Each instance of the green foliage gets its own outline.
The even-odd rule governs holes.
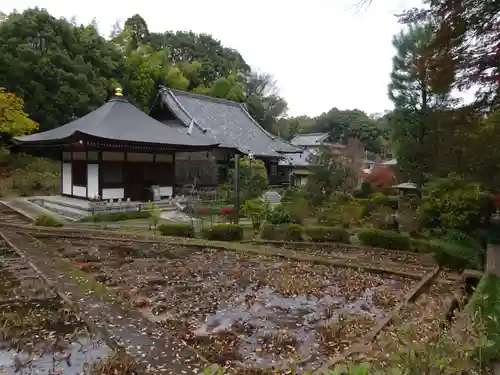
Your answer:
[[[348,231],[343,228],[327,227],[320,227],[317,226],[313,227],[306,227],[304,231],[307,236],[314,242],[331,242],[346,243],[346,244],[350,243],[350,235]]]
[[[102,104],[105,99],[109,88],[122,59],[120,52],[104,39],[92,25],[83,26],[75,26],[63,19],[51,16],[46,10],[28,9],[21,13],[11,13],[0,26],[0,74],[2,78],[2,84],[7,90],[24,98],[24,109],[33,120],[41,124],[42,130],[47,130],[87,114],[92,109]]]
[[[235,224],[219,224],[209,228],[203,228],[202,232],[202,236],[208,240],[221,241],[241,241],[243,238],[243,227],[239,225]]]
[[[434,251],[430,240],[424,239],[417,239],[413,238],[410,240],[411,244],[411,250],[418,253],[431,253]]]
[[[53,227],[61,227],[65,224],[56,217],[52,215],[46,214],[42,214],[36,217],[35,224],[36,226]]]
[[[190,238],[194,237],[194,229],[192,225],[179,223],[163,223],[158,226],[158,230],[162,236],[170,236],[185,237]]]
[[[467,268],[474,269],[478,269],[482,267],[485,252],[480,243],[475,239],[464,233],[453,230],[444,231],[435,231],[434,234],[436,238],[430,242],[431,248],[437,263],[443,266],[458,270],[462,270]]]
[[[311,161],[315,166],[312,174],[308,176],[306,189],[311,196],[313,205],[319,205],[331,196],[335,192],[349,193],[354,191],[358,185],[361,173],[362,160],[364,156],[364,150],[363,146],[358,139],[349,139],[347,145],[340,147],[333,145],[326,145],[321,147],[317,156]]]
[[[246,157],[240,157],[239,166],[240,201],[244,202],[249,199],[259,198],[268,190],[269,186],[267,170],[263,161],[259,160],[253,160],[245,156]],[[234,170],[231,170],[229,176],[229,186],[235,186],[234,175]]]
[[[266,223],[263,227],[261,234],[261,238],[263,239],[281,241],[302,241],[304,228],[297,224],[272,224]]]
[[[12,154],[8,152],[3,153],[1,163],[11,170],[12,185],[12,189],[17,192],[22,196],[29,196],[41,193],[50,194],[58,193],[60,185],[60,164],[49,159],[35,157],[24,154]]]
[[[438,228],[446,230],[453,229],[470,234],[485,224],[485,220],[482,210],[488,198],[486,194],[478,183],[469,182],[462,178],[455,175],[451,175],[447,177],[434,179],[423,187],[422,205],[424,218],[424,226],[430,228]]]
[[[399,250],[406,251],[411,249],[410,237],[404,235],[397,232],[385,230],[378,230],[364,230],[358,233],[358,238],[362,245],[382,248],[392,250]]]
[[[492,275],[488,275],[483,277],[477,286],[475,291],[467,307],[467,311],[471,317],[479,334],[486,338],[488,345],[476,348],[476,356],[486,367],[500,359],[500,277]]]
[[[268,130],[286,110],[287,102],[277,94],[277,86],[270,75],[253,73],[239,52],[224,46],[210,35],[185,32],[150,33],[146,22],[138,13],[128,18],[122,28],[119,24],[115,25],[110,40],[101,37],[95,25],[77,25],[64,19],[54,17],[45,10],[34,8],[20,13],[14,12],[3,19],[0,25],[0,73],[4,89],[25,99],[25,111],[46,130],[59,126],[84,115],[101,105],[113,88],[119,83],[123,86],[126,95],[142,109],[147,110],[155,101],[157,85],[161,84],[171,88],[195,92],[240,102],[247,102],[249,113]]]
[[[257,198],[246,200],[241,209],[242,212],[250,219],[252,223],[252,227],[254,231],[258,231],[260,229],[261,223],[264,218],[266,210],[266,206],[264,201],[260,198]]]
[[[294,223],[294,219],[284,204],[279,204],[273,208],[267,207],[266,220],[270,223],[276,225],[281,224],[285,224]]]
[[[445,266],[454,270],[461,271],[465,269],[476,269],[480,267],[480,255],[477,249],[439,239],[434,239],[430,241],[431,250],[437,263],[441,266]]]
[[[398,208],[399,197],[396,195],[385,195],[381,193],[375,193],[370,196],[370,201],[376,205],[380,206],[384,206],[392,209],[395,210]]]
[[[288,214],[291,219],[292,224],[293,223],[302,225],[306,219],[310,216],[311,212],[310,206],[308,200],[304,198],[299,197],[292,200],[282,202],[281,205],[284,211]]]
[[[82,222],[92,222],[96,223],[101,222],[114,222],[130,220],[150,218],[152,213],[149,211],[123,211],[121,212],[106,212],[98,213],[93,215],[87,216],[81,219]]]
[[[350,194],[334,193],[330,197],[319,210],[318,216],[317,216],[319,224],[333,226],[342,226],[346,228],[360,225],[363,214],[365,211],[365,207],[356,200]]]

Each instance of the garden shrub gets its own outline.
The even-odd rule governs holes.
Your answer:
[[[305,219],[306,219],[310,216],[311,212],[309,205],[309,201],[301,197],[295,199],[287,202],[282,202],[283,209],[288,215],[291,221],[289,222],[302,225]]]
[[[304,231],[307,236],[313,241],[318,242],[331,242],[346,243],[346,244],[350,242],[350,234],[344,228],[326,227],[322,227],[317,226],[313,227],[306,227]]]
[[[318,223],[323,225],[334,226],[341,226],[345,228],[348,228],[352,226],[360,226],[364,209],[364,207],[355,201],[348,202],[350,203],[331,204],[320,211],[318,215]]]
[[[41,214],[36,218],[35,223],[36,226],[53,227],[61,227],[65,224],[56,217],[48,214]]]
[[[413,237],[410,241],[411,245],[411,250],[418,253],[429,253],[433,252],[430,240],[422,239],[415,239]]]
[[[93,223],[102,222],[113,222],[129,220],[149,218],[152,212],[144,210],[145,211],[134,211],[112,212],[105,212],[99,213],[85,217],[80,220],[83,222],[95,222]]]
[[[422,213],[423,225],[428,228],[440,228],[446,230],[454,229],[466,233],[470,234],[483,226],[485,222],[484,208],[488,203],[488,196],[478,183],[470,182],[456,175],[447,176],[449,177],[433,179],[422,188]]]
[[[266,223],[263,227],[261,235],[262,240],[263,239],[281,241],[302,241],[303,237],[303,227],[297,224],[281,224],[277,225]]]
[[[179,223],[163,223],[158,226],[157,230],[159,231],[161,235],[166,236],[171,236],[186,237],[190,238],[194,237],[194,229],[192,225]]]
[[[261,224],[265,214],[266,208],[265,202],[259,198],[255,198],[257,199],[252,199],[246,200],[242,207],[242,212],[251,220],[252,224],[252,229],[257,232],[260,228]]]
[[[450,242],[440,239],[430,240],[431,250],[437,263],[441,266],[445,266],[454,270],[461,271],[467,268],[478,269],[481,264],[481,256],[477,248],[462,245],[462,244]]]
[[[370,196],[370,201],[376,205],[380,207],[387,207],[395,211],[398,207],[399,201],[399,196],[395,195],[387,195],[380,193],[375,193]]]
[[[266,220],[270,223],[275,225],[293,223],[293,218],[290,214],[286,209],[286,208],[283,204],[279,204],[272,209],[268,207],[266,215]]]
[[[467,313],[471,318],[478,333],[485,338],[488,343],[487,347],[481,347],[476,349],[477,351],[476,355],[483,365],[488,366],[500,359],[500,292],[500,277],[492,275],[487,275],[482,278],[477,286],[475,291],[467,307]]]
[[[202,231],[202,236],[208,240],[223,241],[241,241],[243,238],[243,227],[239,225],[235,224],[219,224],[214,226],[211,228],[204,228]]]
[[[358,233],[358,238],[362,245],[382,248],[392,250],[401,250],[405,251],[411,249],[410,237],[404,235],[397,232],[386,230],[378,230],[363,230]]]

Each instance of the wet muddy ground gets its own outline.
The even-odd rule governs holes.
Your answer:
[[[377,368],[381,369],[388,368],[395,361],[400,361],[408,355],[409,342],[416,347],[425,347],[428,343],[437,339],[439,333],[444,333],[443,326],[446,322],[447,314],[455,297],[459,297],[464,294],[458,282],[454,284],[432,284],[421,293],[414,302],[404,307],[394,321],[386,326],[377,337],[369,352],[359,355],[355,355],[348,358],[357,362],[369,362]]]
[[[110,350],[99,338],[89,332],[85,325],[77,316],[64,306],[56,294],[48,288],[41,278],[14,252],[4,242],[0,240],[0,374],[73,374],[90,373],[93,367],[105,359]]]
[[[43,241],[59,248],[60,253],[72,261],[75,266],[106,286],[126,303],[131,304],[150,319],[173,330],[211,362],[254,369],[286,368],[295,367],[299,370],[309,370],[318,367],[330,356],[340,352],[370,330],[377,320],[385,316],[417,281],[348,269],[330,267],[267,257],[211,250],[198,251],[180,247],[156,246],[149,244],[125,244],[111,241],[101,242],[52,240]]]

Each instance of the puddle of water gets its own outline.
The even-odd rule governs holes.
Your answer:
[[[261,349],[264,341],[281,334],[296,342],[294,353],[298,358],[319,359],[319,347],[316,330],[319,325],[335,324],[344,316],[351,314],[365,315],[372,318],[379,318],[386,313],[374,305],[373,296],[378,287],[374,288],[367,288],[358,299],[348,302],[344,297],[328,295],[321,297],[301,295],[294,297],[286,297],[279,294],[267,287],[256,289],[253,284],[240,293],[236,293],[231,299],[222,304],[215,313],[206,315],[204,321],[199,322],[199,326],[194,332],[195,336],[201,337],[215,335],[222,335],[228,332],[234,332],[236,327],[243,328],[243,332],[237,332],[239,339],[237,351],[241,357],[244,365],[263,369],[272,367],[285,368],[289,366],[289,359]],[[317,364],[310,363],[310,368]]]
[[[87,331],[84,324],[73,314],[69,310],[63,309],[61,304],[51,301],[46,303],[30,304],[25,304],[2,309],[0,317],[0,374],[36,374],[41,375],[66,374],[71,375],[90,374],[90,369],[93,363],[105,359],[110,352],[109,348],[104,342]]]

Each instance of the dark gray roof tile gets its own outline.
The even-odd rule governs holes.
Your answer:
[[[281,153],[297,152],[298,148],[269,133],[258,124],[250,115],[243,104],[227,100],[165,88],[161,88],[160,92],[164,102],[177,118],[185,124],[185,133],[193,120],[192,135],[208,142],[217,142],[221,147],[236,148],[245,154],[252,153],[257,156],[279,157]]]
[[[116,141],[176,146],[202,147],[217,146],[217,142],[213,142],[190,135],[180,130],[183,126],[179,122],[177,129],[173,126],[167,126],[149,116],[140,110],[123,97],[114,97],[98,109],[70,123],[48,131],[20,137],[15,137],[15,141],[24,144],[50,144],[56,142],[63,142],[75,136],[75,134],[80,134],[107,140]]]
[[[328,138],[329,134],[327,133],[305,133],[303,134],[298,134],[291,140],[291,144],[298,146],[304,146],[302,147],[311,146],[315,146],[320,145]]]

